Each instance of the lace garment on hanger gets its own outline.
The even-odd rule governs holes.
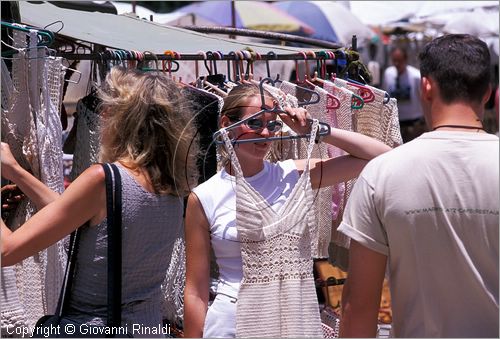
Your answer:
[[[344,183],[340,183],[332,186],[332,202],[334,206],[332,210],[332,216],[333,222],[332,226],[331,241],[334,244],[348,249],[350,238],[337,231],[338,226],[340,222],[350,189],[355,181],[355,179],[351,179]],[[351,104],[351,100],[354,93],[346,88],[336,86],[335,84],[329,81],[325,81],[324,85],[324,89],[333,95],[339,98],[340,106],[336,111],[336,120],[338,128],[349,131],[353,131],[353,114]],[[329,148],[329,156],[333,157],[347,154],[346,152],[334,146],[330,145]],[[336,261],[335,255],[330,255],[332,261]]]
[[[21,166],[27,170],[31,171],[34,176],[40,178],[37,144],[36,124],[31,103],[31,97],[30,92],[37,82],[37,56],[36,49],[31,49],[27,52],[22,50],[13,56],[12,65],[12,80],[9,85],[13,88],[9,91],[14,94],[13,98],[1,102],[8,101],[8,105],[2,108],[2,140],[8,143],[14,156]],[[45,250],[24,260],[13,267],[15,274],[17,292],[1,291],[7,295],[19,297],[19,304],[14,308],[22,308],[26,322],[26,326],[33,326],[36,320],[45,313],[43,302]],[[6,223],[11,230],[15,230],[36,212],[34,204],[28,199],[24,199],[10,215]],[[37,34],[30,34],[30,46],[26,44],[26,33],[13,30],[14,47],[19,48],[33,47],[33,41]],[[4,322],[3,315],[12,312],[2,306],[2,323],[7,324],[11,321],[7,318]],[[2,71],[2,82],[8,83],[8,70],[5,75]],[[2,285],[2,290],[8,287]],[[5,89],[2,85],[2,94]]]
[[[42,92],[40,106],[37,110],[36,121],[37,141],[40,166],[40,180],[54,191],[60,193],[64,192],[63,172],[62,127],[60,116],[65,71],[63,70],[62,57],[41,57],[42,69],[39,68],[38,85]],[[66,260],[64,239],[47,248],[44,266],[45,282],[45,308],[50,312],[55,311],[63,279]]]
[[[16,281],[16,274],[14,266],[8,267],[1,267],[0,274],[2,284],[0,298],[1,305],[0,320],[0,333],[2,338],[13,337],[12,333],[16,333],[16,329],[25,328],[27,327],[27,323],[23,306],[20,301]]]
[[[395,98],[391,98],[387,104],[384,104],[383,111],[383,116],[390,116],[385,120],[389,120],[389,125],[386,131],[385,136],[383,142],[392,147],[396,147],[403,144],[402,135],[401,135],[398,110],[397,101]]]
[[[161,288],[164,299],[161,304],[163,317],[174,323],[178,328],[183,328],[184,304],[184,294],[186,269],[185,246],[184,238],[177,238],[174,243],[170,262],[165,279],[162,284]]]
[[[355,131],[372,137],[392,147],[402,144],[402,141],[400,134],[393,130],[392,125],[393,118],[395,112],[393,106],[389,103],[388,105],[384,105],[385,91],[379,89],[371,86],[365,86],[373,92],[375,98],[370,102],[365,102],[363,108],[356,110],[355,117],[356,124],[354,129]],[[361,88],[351,85],[348,81],[336,78],[334,83],[338,86],[345,87],[350,90],[359,95],[361,94]]]
[[[217,172],[218,168],[218,153],[217,148],[213,141],[213,134],[217,131],[220,114],[223,104],[223,98],[206,90],[189,86],[182,88],[182,92],[187,98],[192,105],[194,116],[192,122],[197,129],[197,134],[199,138],[200,154],[197,160],[197,165],[199,173],[199,184],[207,180]]]
[[[351,105],[352,92],[337,87],[329,81],[324,81],[323,88],[325,90],[339,100],[340,106],[334,110],[332,110],[330,118],[332,123],[332,127],[350,131],[352,130]],[[344,204],[345,183],[338,183],[332,186],[332,220],[337,220],[339,215],[340,210]],[[348,154],[344,150],[332,145],[327,145],[328,152],[328,156],[332,158]],[[337,237],[335,228],[332,232],[332,242]]]
[[[328,258],[328,249],[331,237],[332,219],[332,187],[324,187],[314,190],[314,203],[316,207],[316,213],[315,217],[318,230],[317,242],[313,248],[313,258]],[[319,102],[315,104],[307,105],[307,110],[313,119],[317,119],[324,122],[329,121],[326,107],[327,103],[326,91],[318,87],[313,90],[319,95]],[[300,97],[304,94],[297,85],[284,80],[280,86],[280,90],[286,94],[297,98],[302,102],[307,101],[308,98],[301,99]],[[312,151],[311,158],[326,159],[328,156],[326,143],[319,143]],[[308,157],[308,144],[306,139],[299,139],[297,143],[298,147],[298,159],[302,159]]]
[[[73,154],[73,159],[72,168],[69,176],[70,180],[74,180],[82,173],[93,164],[98,162],[100,143],[99,127],[100,123],[99,115],[96,111],[95,107],[89,107],[85,104],[92,102],[96,94],[91,93],[78,101],[76,109],[77,118],[76,135],[76,142]]]
[[[44,51],[36,48],[37,38],[36,32],[29,32],[29,52],[19,52],[13,57],[12,79],[9,79],[9,72],[2,62],[2,128],[3,140],[9,144],[14,156],[22,166],[55,191],[62,192],[62,155],[61,124],[59,119],[60,95],[62,88],[61,59],[52,64],[56,59],[49,60],[45,58]],[[42,315],[54,312],[62,280],[63,265],[66,261],[62,241],[13,266],[15,268],[17,294],[6,291],[6,295],[19,295],[18,307],[23,306],[27,326],[33,326]],[[6,224],[14,231],[36,212],[35,205],[26,198],[9,217]],[[14,46],[18,48],[26,48],[26,33],[14,31]],[[4,93],[9,93],[13,96],[6,99]],[[2,314],[10,311],[2,307]]]
[[[243,277],[238,295],[236,322],[236,337],[322,337],[321,324],[313,274],[313,263],[311,253],[311,240],[317,233],[314,217],[313,193],[310,182],[309,162],[283,206],[276,212],[269,204],[245,179],[226,130],[222,130],[224,141],[230,155],[236,178],[236,225],[240,239],[243,265]],[[318,127],[317,119],[313,124],[308,153],[310,157]]]
[[[2,116],[1,123],[2,141],[9,143],[11,151],[18,162],[23,168],[29,168],[29,164],[22,152],[23,139],[23,135],[28,135],[31,126],[29,118],[26,115],[29,110],[28,101],[21,99],[21,93],[25,95],[28,90],[21,88],[21,85],[27,86],[25,81],[20,81],[19,76],[27,73],[27,65],[23,58],[17,61],[15,57],[13,60],[13,71],[14,79],[11,78],[8,68],[3,60],[1,61],[2,103]],[[2,280],[0,299],[2,305],[0,315],[1,324],[0,325],[2,337],[7,337],[18,328],[23,328],[27,327],[27,323],[24,308],[17,289],[15,266],[1,268],[1,282]],[[27,202],[23,202],[19,204],[24,206],[23,212],[25,211]],[[6,220],[7,225],[11,225],[12,221]],[[15,80],[17,86],[13,85]],[[25,71],[19,72],[20,69]],[[16,34],[14,30],[14,38]]]

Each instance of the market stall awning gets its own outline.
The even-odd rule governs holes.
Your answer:
[[[265,54],[271,51],[277,54],[291,54],[304,49],[282,46],[238,41],[199,33],[184,29],[159,24],[125,15],[117,15],[95,12],[89,12],[66,9],[58,7],[46,2],[40,3],[32,3],[20,0],[19,4],[22,23],[36,27],[43,28],[58,21],[62,22],[63,28],[57,33],[71,38],[124,50],[149,51],[156,54],[163,54],[167,49],[181,53],[196,53],[200,51],[219,51],[226,53],[243,49],[248,46],[258,53]],[[57,30],[61,25],[56,23],[46,29]]]

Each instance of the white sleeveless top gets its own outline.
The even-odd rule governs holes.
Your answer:
[[[280,208],[276,211],[256,189],[245,179],[226,130],[221,130],[222,134],[235,171],[236,183],[236,226],[240,240],[243,269],[243,277],[238,295],[236,322],[236,337],[322,337],[320,316],[313,275],[312,244],[317,244],[317,228],[313,204],[314,196],[310,182],[309,161],[308,161],[305,170]],[[314,119],[307,155],[308,160],[311,154],[318,127],[318,121]]]
[[[201,204],[208,221],[211,238],[211,243],[219,270],[217,292],[237,298],[240,284],[243,277],[241,253],[241,248],[236,228],[236,178],[223,169],[203,183],[193,189]],[[283,205],[299,178],[299,174],[293,160],[273,163],[265,161],[263,170],[251,177],[245,178],[266,200],[276,211]]]

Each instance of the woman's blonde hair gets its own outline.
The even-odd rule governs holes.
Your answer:
[[[196,158],[198,149],[198,143],[195,139],[196,127],[190,121],[193,116],[190,106],[175,83],[164,75],[147,73],[136,70],[129,70],[119,67],[113,67],[107,76],[104,85],[99,92],[103,117],[101,127],[101,135],[106,136],[102,139],[100,159],[109,162],[126,159],[133,169],[142,169],[146,170],[156,193],[162,194],[166,193],[181,196],[188,195],[191,186],[197,182]]]
[[[235,87],[229,92],[228,96],[224,98],[224,104],[221,110],[221,117],[226,116],[233,121],[240,119],[242,117],[244,110],[248,105],[250,99],[256,96],[260,98],[261,93],[258,85],[251,83],[244,83]],[[219,161],[221,166],[225,166],[230,162],[229,155],[223,145],[218,150],[220,160]],[[273,98],[271,94],[264,88],[264,94],[265,98]]]
[[[229,92],[228,96],[224,98],[224,104],[221,111],[221,117],[226,116],[232,119],[237,119],[241,118],[244,109],[248,104],[249,99],[256,96],[260,97],[260,89],[258,85],[251,83],[244,83],[246,84],[241,84],[235,87]],[[270,93],[264,89],[264,95],[267,97],[271,97]]]

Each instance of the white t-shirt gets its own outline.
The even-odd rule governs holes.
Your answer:
[[[393,316],[393,330],[396,337],[499,337],[499,319],[499,139],[496,135],[464,132],[437,131],[424,134],[418,138],[370,161],[365,168],[354,186],[346,207],[343,220],[338,230],[370,249],[388,256]]]
[[[210,227],[211,242],[219,269],[219,282],[217,288],[217,293],[223,293],[236,298],[238,294],[240,283],[243,277],[241,251],[236,228],[236,202],[235,177],[230,175],[223,169],[208,180],[193,189],[202,205]],[[263,170],[251,177],[245,177],[245,180],[253,186],[267,201],[276,212],[283,205],[298,180],[299,176],[294,160],[287,160],[282,162],[272,163],[265,161]]]
[[[404,121],[418,119],[423,117],[420,100],[420,71],[413,66],[407,65],[406,70],[403,74],[399,76],[399,88],[397,85],[398,74],[395,66],[390,66],[385,70],[382,85],[384,90],[386,90],[392,98],[396,98],[397,102],[399,117],[399,121]]]

